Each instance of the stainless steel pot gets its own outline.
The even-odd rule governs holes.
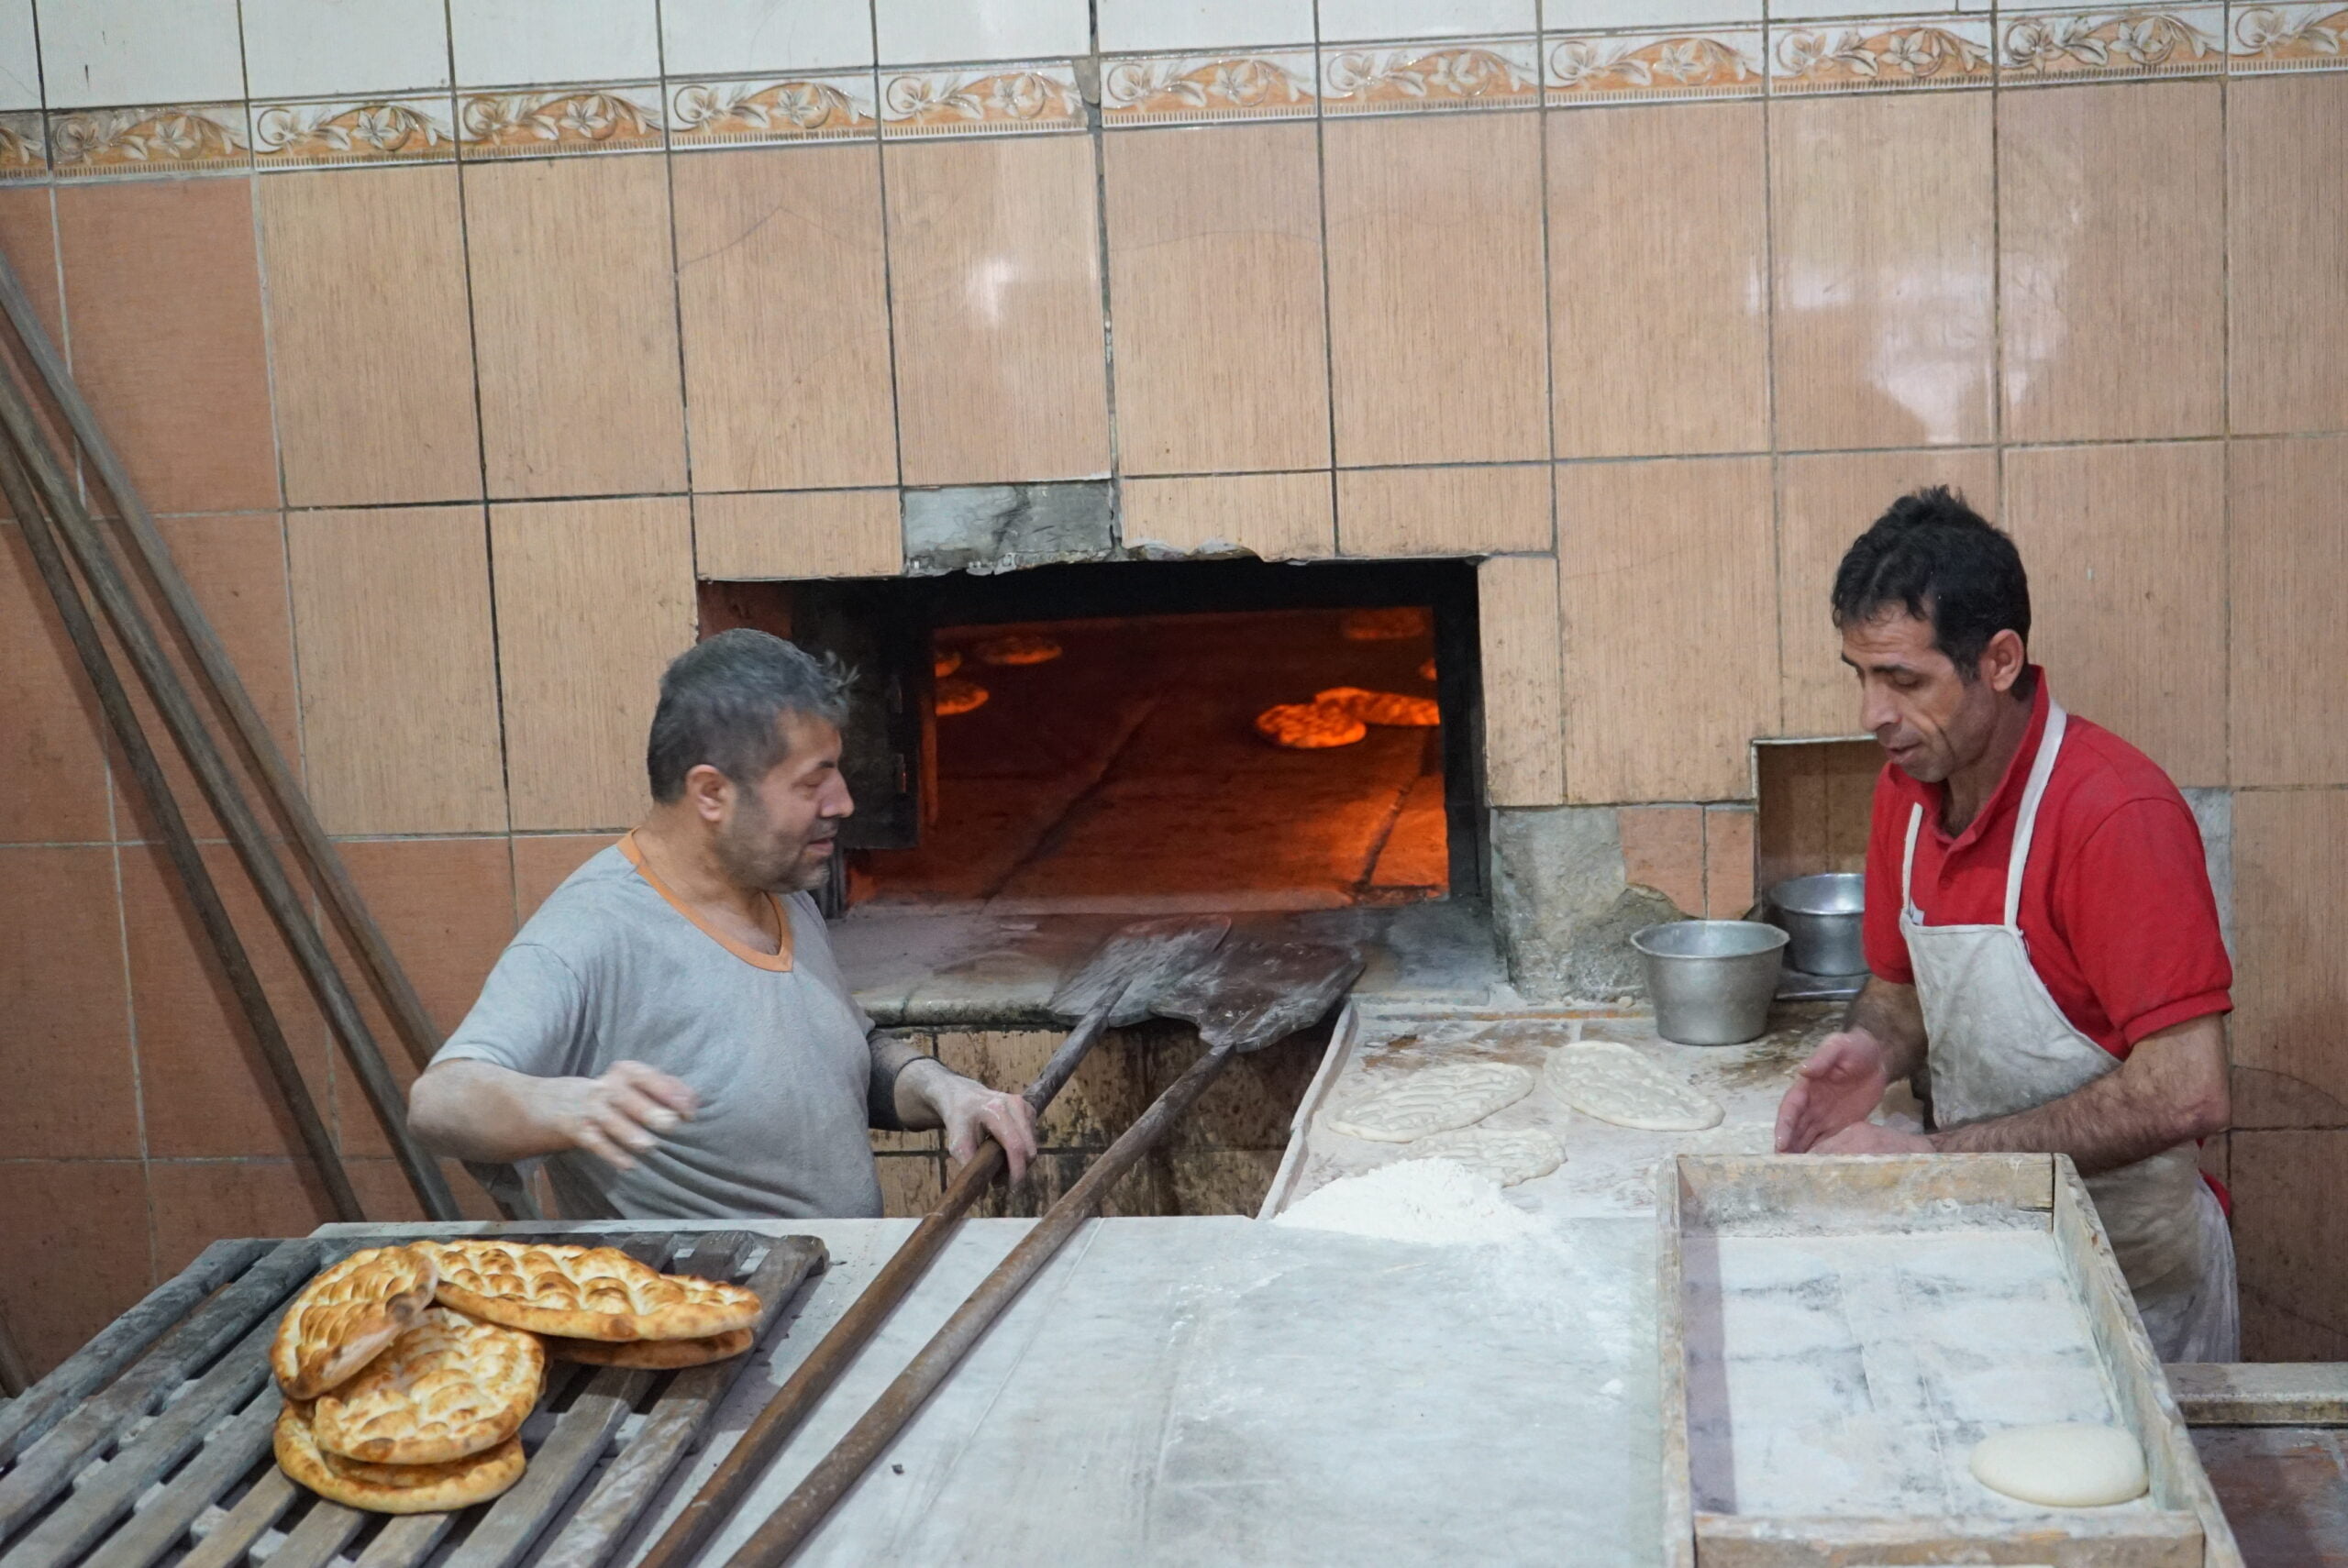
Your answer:
[[[1792,942],[1788,960],[1795,970],[1811,975],[1835,977],[1864,974],[1867,967],[1863,945],[1864,876],[1858,873],[1823,873],[1790,878],[1769,889],[1766,900],[1769,919],[1788,932]]]
[[[1755,1039],[1766,1031],[1770,1005],[1778,983],[1788,935],[1780,927],[1755,922],[1706,920],[1667,922],[1645,928],[1633,934],[1632,946],[1642,955],[1649,992],[1656,1007],[1657,1031],[1667,1041],[1693,1045],[1736,1044]]]

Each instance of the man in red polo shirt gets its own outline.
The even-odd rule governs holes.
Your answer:
[[[1864,923],[1870,977],[1844,1023],[1806,1062],[1778,1113],[1780,1153],[2056,1152],[2070,1154],[2086,1178],[2157,1352],[2167,1361],[2232,1361],[2239,1353],[2233,1256],[2222,1210],[2198,1170],[2197,1142],[2229,1125],[2226,1015],[2232,977],[2197,825],[2178,790],[2156,765],[2117,735],[2064,712],[2024,650],[2031,622],[2026,577],[2013,543],[1944,488],[1903,497],[1849,548],[1833,584],[1833,614],[1860,687],[1862,720],[1890,758],[1875,790]],[[1913,1135],[1869,1121],[1888,1083],[1913,1077],[1927,1094],[1933,1131]]]

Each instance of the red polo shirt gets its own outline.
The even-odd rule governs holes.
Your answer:
[[[2198,825],[2178,790],[2149,757],[2103,728],[2072,715],[2043,799],[2023,879],[2019,921],[2033,967],[2067,1020],[2117,1057],[2149,1034],[2198,1017],[2230,1010],[2231,966],[2224,949]],[[1899,923],[1901,857],[1911,806],[1925,808],[1913,866],[1912,897],[1926,925],[2001,922],[2008,866],[2022,797],[2051,701],[2045,674],[2032,667],[2037,680],[2029,731],[1991,798],[1962,833],[1952,837],[1940,827],[1944,785],[1923,784],[1888,764],[1876,785],[1866,869],[1865,938],[1870,970],[1887,981],[1913,985],[1913,975]]]

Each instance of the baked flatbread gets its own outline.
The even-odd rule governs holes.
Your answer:
[[[270,1364],[283,1392],[293,1398],[310,1399],[349,1378],[414,1323],[431,1304],[437,1278],[433,1259],[412,1245],[361,1250],[316,1275],[285,1310],[271,1349]]]
[[[933,657],[934,677],[940,679],[952,675],[960,668],[963,662],[963,654],[955,650],[945,650],[935,653]]]
[[[1421,664],[1417,672],[1421,679],[1434,682],[1437,678],[1437,667],[1435,659],[1431,657]]]
[[[988,701],[990,694],[987,689],[965,678],[954,677],[937,680],[935,690],[936,712],[940,716],[952,716],[974,711]]]
[[[986,664],[999,666],[1024,666],[1039,664],[1059,658],[1063,650],[1058,640],[1047,635],[1024,634],[1009,634],[980,643],[975,649],[978,657]]]
[[[1316,703],[1279,704],[1259,712],[1254,723],[1258,733],[1275,745],[1292,749],[1323,749],[1355,744],[1366,737],[1367,728],[1362,721],[1339,709]]]
[[[1340,624],[1341,635],[1346,640],[1359,641],[1400,640],[1427,635],[1432,628],[1427,611],[1420,606],[1395,607],[1353,610],[1345,613]]]
[[[1336,687],[1316,693],[1315,703],[1338,708],[1368,724],[1385,727],[1436,727],[1440,722],[1439,705],[1432,699],[1349,687]]]
[[[446,1307],[434,1307],[350,1380],[315,1401],[311,1422],[316,1445],[327,1453],[378,1463],[414,1464],[451,1461],[486,1451],[514,1436],[535,1406],[543,1386],[547,1353],[535,1335],[471,1319]]]
[[[747,1328],[701,1339],[619,1342],[549,1336],[544,1342],[548,1355],[557,1361],[646,1369],[671,1369],[704,1364],[743,1354],[752,1347],[756,1331]]]
[[[699,1339],[754,1325],[760,1303],[756,1294],[738,1286],[695,1277],[660,1274],[615,1248],[523,1243],[487,1240],[416,1242],[428,1251],[439,1271],[438,1301],[478,1319],[540,1334],[607,1341]]]
[[[316,1446],[308,1405],[288,1400],[275,1427],[273,1444],[276,1462],[288,1477],[330,1501],[363,1510],[393,1515],[449,1511],[499,1496],[521,1478],[527,1463],[519,1438],[509,1438],[486,1452],[447,1463],[422,1464],[377,1464],[327,1454]]]

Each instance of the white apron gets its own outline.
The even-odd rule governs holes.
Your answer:
[[[2022,799],[2009,866],[2002,924],[1925,925],[1913,902],[1911,874],[1924,807],[1912,808],[1903,856],[1900,920],[1928,1034],[1928,1065],[1935,1124],[1949,1127],[2017,1113],[2067,1095],[2120,1066],[2118,1059],[2069,1023],[2032,965],[2018,918],[2024,870],[2042,800],[2066,728],[2066,714],[2050,700],[2047,722]],[[2238,1315],[2233,1253],[2222,1211],[2199,1174],[2196,1147],[2189,1143],[2086,1180],[2157,1354],[2165,1362],[2233,1361],[2238,1358]]]

